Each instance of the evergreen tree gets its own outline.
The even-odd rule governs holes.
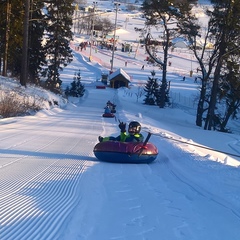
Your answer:
[[[144,90],[146,93],[145,97],[147,97],[144,100],[144,104],[149,105],[156,105],[157,103],[157,99],[159,99],[159,87],[158,80],[159,79],[155,78],[155,71],[151,71],[151,77],[148,77],[148,80],[144,88]]]
[[[23,0],[4,0],[0,2],[0,26],[1,54],[0,54],[3,60],[3,75],[7,76],[7,72],[11,72],[12,76],[19,77],[21,70],[22,43],[23,23],[23,15],[24,7]]]
[[[10,9],[10,2],[9,4],[7,0],[5,1],[1,1],[0,4],[0,71],[2,70],[1,74],[5,76],[6,76],[6,71],[5,66],[7,58],[4,54],[8,51],[8,47],[6,43],[8,39],[8,37],[7,33],[9,33],[10,32],[6,30],[8,25],[7,24],[7,23],[9,20],[7,16],[9,16]]]
[[[72,52],[70,48],[69,44],[72,39],[72,34],[71,30],[72,22],[72,17],[74,8],[72,5],[72,1],[68,0],[63,1],[61,0],[56,0],[53,2],[48,3],[46,7],[47,11],[46,16],[47,16],[48,24],[46,31],[47,37],[47,41],[45,46],[45,50],[49,59],[47,69],[43,73],[44,76],[47,76],[46,86],[52,91],[56,92],[60,92],[62,82],[59,76],[61,75],[58,73],[72,61]]]
[[[78,97],[82,97],[83,96],[85,92],[85,88],[83,84],[81,82],[80,69],[79,71],[76,75],[76,72],[75,75],[73,79],[73,82],[71,84],[71,88],[67,87],[65,91],[66,96]]]
[[[44,6],[43,2],[38,0],[34,0],[32,4],[31,12],[30,16],[29,33],[29,39],[28,60],[28,78],[29,82],[36,84],[39,84],[40,73],[42,69],[42,67],[47,64],[46,63],[45,54],[42,42],[44,34],[44,32],[46,28],[46,23],[44,20],[44,15],[41,10]]]
[[[65,93],[66,97],[70,96],[70,87],[68,85],[65,90]]]

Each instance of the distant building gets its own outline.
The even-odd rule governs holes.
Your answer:
[[[109,76],[110,87],[113,88],[127,87],[128,88],[130,81],[130,77],[124,70],[120,68],[120,69],[117,70],[111,74]]]

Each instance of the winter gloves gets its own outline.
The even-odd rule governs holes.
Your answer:
[[[120,122],[119,125],[118,125],[121,131],[122,132],[126,132],[126,123]]]

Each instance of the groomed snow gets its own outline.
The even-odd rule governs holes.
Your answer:
[[[0,120],[0,240],[9,240],[141,240],[239,240],[240,227],[240,136],[237,131],[233,134],[222,133],[214,131],[207,131],[195,126],[195,99],[198,93],[198,83],[194,83],[194,75],[191,79],[188,74],[190,63],[195,64],[187,53],[173,53],[172,65],[169,69],[168,78],[171,82],[171,94],[173,106],[163,109],[153,106],[142,105],[143,96],[137,100],[136,93],[147,80],[152,70],[156,70],[156,77],[161,78],[161,72],[157,67],[146,65],[144,60],[146,56],[143,48],[139,50],[137,57],[119,51],[115,52],[114,69],[123,68],[131,77],[131,89],[97,89],[102,72],[108,72],[111,52],[103,49],[93,53],[93,62],[88,62],[89,47],[84,52],[74,51],[74,61],[62,72],[63,86],[67,86],[73,81],[74,73],[80,69],[82,80],[87,91],[82,99],[70,99],[67,104],[59,100],[61,107],[47,108],[33,116],[19,117]],[[145,137],[149,131],[153,133],[149,141],[158,147],[159,155],[152,164],[121,164],[101,162],[94,157],[93,150],[99,136],[118,135],[118,119],[128,123],[134,119],[142,124],[142,132]],[[103,118],[102,114],[108,99],[117,105],[116,119]],[[72,45],[73,49],[82,40],[76,37]],[[239,121],[233,121],[230,126],[239,129]],[[141,71],[141,65],[145,63],[145,70]],[[183,72],[186,80],[181,82]],[[49,99],[57,98],[49,94]],[[127,59],[129,65],[123,66]]]

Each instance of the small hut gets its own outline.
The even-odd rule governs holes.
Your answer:
[[[117,70],[111,74],[109,76],[110,87],[113,88],[127,87],[128,87],[128,86],[130,82],[130,77],[124,70],[120,68],[120,69]]]

